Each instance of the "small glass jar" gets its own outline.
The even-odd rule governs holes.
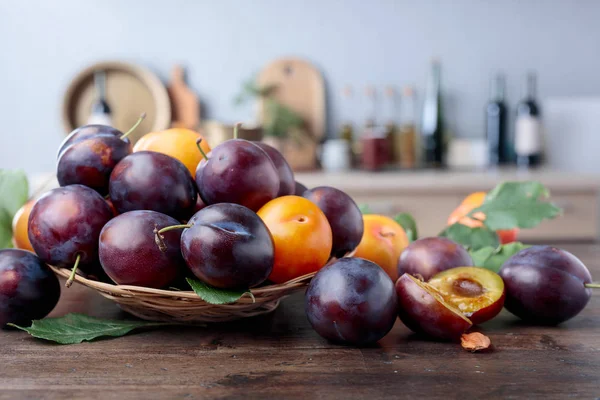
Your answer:
[[[375,171],[381,169],[388,164],[390,157],[390,144],[386,134],[385,129],[378,127],[374,127],[366,130],[361,140],[362,145],[361,164],[362,169],[370,171]]]
[[[332,139],[325,142],[322,147],[321,163],[325,171],[332,172],[336,172],[349,170],[351,167],[351,150],[349,142],[344,139]]]

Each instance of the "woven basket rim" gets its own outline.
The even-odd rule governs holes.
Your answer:
[[[77,283],[90,288],[99,294],[115,303],[123,310],[139,318],[154,321],[172,321],[185,323],[192,322],[223,322],[243,318],[252,317],[272,312],[276,309],[282,299],[307,287],[317,271],[297,277],[286,282],[278,284],[270,284],[248,290],[252,295],[244,294],[237,300],[231,303],[219,304],[208,303],[193,291],[157,289],[139,286],[114,284],[90,279],[78,271],[74,278]],[[56,275],[66,278],[70,277],[72,270],[54,266],[49,266]],[[338,259],[332,257],[325,265],[329,265]],[[345,256],[349,258],[353,252]]]
[[[203,300],[193,291],[157,289],[140,286],[113,284],[90,279],[77,273],[73,281],[99,291],[119,296],[128,295],[152,295],[168,297],[173,297],[198,300]],[[248,289],[253,296],[258,297],[276,292],[293,290],[307,285],[317,272],[313,272],[280,284],[274,284]],[[49,266],[55,273],[65,278],[69,277],[71,273],[70,269],[52,266]]]

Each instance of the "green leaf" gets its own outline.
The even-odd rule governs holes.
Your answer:
[[[520,242],[514,242],[505,244],[496,248],[492,247],[485,247],[470,252],[472,258],[475,266],[482,267],[493,271],[497,273],[501,267],[511,256],[524,249],[530,247],[530,245],[526,245]]]
[[[186,280],[190,286],[198,296],[208,303],[217,305],[224,304],[233,303],[240,299],[243,295],[248,294],[254,301],[254,297],[249,290],[229,290],[214,288],[201,281],[196,279],[186,278]]]
[[[360,204],[359,207],[360,212],[364,215],[365,214],[370,214],[371,212],[368,204]]]
[[[25,173],[21,170],[0,170],[0,249],[12,247],[12,219],[21,206],[27,201],[29,193],[28,181]]]
[[[0,249],[9,248],[13,248],[12,239],[12,218],[8,214],[6,210],[0,208]]]
[[[281,137],[287,137],[291,130],[302,127],[304,122],[301,116],[291,109],[274,99],[269,97],[265,101],[265,117],[263,124],[264,132],[266,136]]]
[[[0,208],[4,209],[11,220],[22,205],[27,201],[29,194],[29,190],[27,178],[23,170],[0,170]]]
[[[101,337],[109,336],[114,337],[122,336],[137,328],[173,325],[173,323],[163,323],[129,320],[112,320],[93,317],[75,313],[71,313],[61,317],[38,320],[34,320],[30,327],[22,327],[12,324],[7,324],[27,332],[34,337],[62,344],[74,344],[92,340]]]
[[[401,213],[392,218],[399,224],[400,224],[406,233],[410,242],[417,240],[418,236],[416,222],[410,213]]]
[[[487,246],[477,250],[473,250],[469,251],[471,257],[473,261],[474,266],[484,267],[488,259],[493,255],[496,250],[497,249],[491,246]]]
[[[560,214],[562,210],[554,204],[543,200],[549,196],[549,192],[541,183],[532,181],[530,182],[505,182],[500,184],[488,193],[484,202],[481,206],[471,211],[470,215],[480,212],[484,213],[486,217],[484,221],[485,225],[492,230],[503,230],[515,228],[532,228],[536,226],[545,219],[550,219],[554,218]]]
[[[489,246],[496,248],[499,244],[499,240],[497,234],[493,231],[485,227],[480,227],[472,228],[456,222],[455,224],[451,225],[438,235],[441,236],[446,237],[464,246],[468,249],[476,250]]]

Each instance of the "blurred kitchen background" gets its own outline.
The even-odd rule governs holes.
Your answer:
[[[509,0],[498,2],[478,0],[319,0],[290,1],[270,0],[201,0],[1,1],[0,6],[0,117],[2,132],[0,168],[22,168],[34,179],[54,171],[58,144],[74,127],[93,121],[106,122],[126,131],[144,110],[148,115],[137,135],[178,125],[202,132],[212,146],[230,137],[233,123],[243,122],[242,137],[266,140],[282,150],[305,185],[332,184],[348,191],[359,202],[368,202],[374,212],[391,213],[411,211],[427,233],[433,233],[468,192],[487,189],[504,179],[538,179],[547,185],[566,211],[562,222],[552,221],[529,233],[531,239],[588,239],[597,237],[597,198],[600,179],[600,80],[597,73],[600,67],[600,1],[588,0]]]

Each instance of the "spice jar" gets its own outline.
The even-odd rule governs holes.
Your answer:
[[[386,131],[380,127],[372,127],[365,131],[361,140],[362,149],[361,156],[361,165],[362,169],[372,171],[380,170],[382,168],[387,165],[390,158],[390,146],[389,141],[386,135]]]

